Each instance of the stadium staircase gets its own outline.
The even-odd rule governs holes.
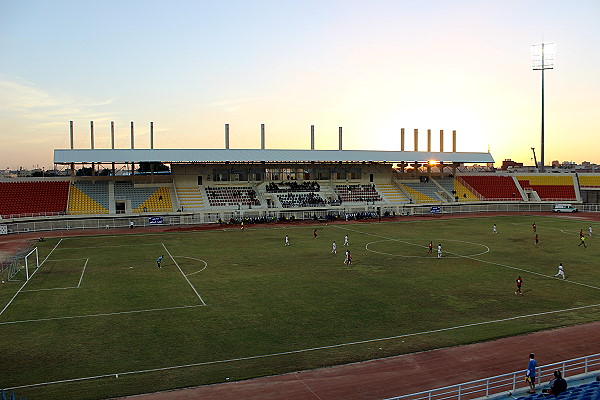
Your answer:
[[[27,182],[0,182],[0,217],[7,218],[40,215],[49,215],[62,213],[67,211],[69,191],[69,181],[29,181]]]
[[[387,202],[391,204],[404,203],[409,203],[410,199],[399,189],[397,185],[392,183],[388,184],[375,184],[377,190]]]
[[[199,211],[205,207],[204,198],[200,187],[196,186],[175,186],[176,197],[179,205],[178,208],[184,211]]]

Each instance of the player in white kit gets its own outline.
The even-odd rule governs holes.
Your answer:
[[[440,258],[442,257],[442,245],[440,244],[438,244],[437,253],[438,251],[437,255],[438,253],[437,257]]]
[[[332,245],[332,253],[336,254],[337,252],[337,246],[335,240]]]
[[[553,276],[556,277],[561,276],[563,280],[564,278],[565,280],[565,276],[563,266],[561,262],[558,267],[558,273],[555,275]]]
[[[348,246],[349,246],[348,235],[345,235],[343,247]]]

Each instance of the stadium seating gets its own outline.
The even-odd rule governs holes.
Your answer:
[[[400,190],[396,185],[392,184],[376,184],[377,189],[384,197],[388,202],[393,203],[407,203],[410,201]]]
[[[211,207],[228,206],[260,206],[260,201],[256,196],[256,192],[252,187],[228,186],[224,186],[222,187],[206,187],[206,191],[208,198],[209,204]]]
[[[416,203],[437,203],[442,202],[435,193],[440,191],[440,189],[435,183],[431,181],[425,182],[413,181],[415,182],[402,182],[403,186],[416,201]]]
[[[134,213],[145,212],[143,211],[154,212],[168,212],[173,211],[168,188],[164,187],[154,187],[150,186],[136,187],[130,182],[115,182],[114,189],[115,199],[120,200],[129,200],[131,203],[131,208]]]
[[[12,215],[42,214],[47,213],[58,213],[65,212],[67,208],[69,189],[69,181],[35,181],[31,182],[0,182],[0,215],[6,218]]]
[[[68,212],[73,215],[90,214],[109,214],[109,200],[108,182],[104,181],[98,181],[94,182],[90,181],[75,181],[71,186]]]
[[[172,212],[173,208],[170,195],[169,188],[165,187],[153,188],[156,189],[142,204],[133,210],[134,213],[139,212]]]
[[[479,201],[480,199],[472,192],[463,185],[459,180],[455,178],[454,181],[454,186],[455,196],[458,197],[458,201],[462,202],[473,201]]]
[[[594,175],[582,175],[580,174],[578,178],[579,180],[579,184],[581,188],[600,188],[600,176]]]
[[[109,210],[101,205],[77,187],[71,184],[69,192],[68,213],[74,215],[99,214],[108,214]]]
[[[335,191],[342,203],[345,202],[370,202],[381,201],[382,199],[378,192],[373,184],[364,184],[360,185],[335,185]]]
[[[525,190],[533,190],[537,193],[541,200],[568,200],[575,201],[577,198],[575,192],[573,180],[572,176],[568,175],[536,175],[534,176],[518,176],[517,178],[521,187]]]
[[[511,176],[493,175],[461,175],[456,177],[466,188],[474,192],[475,195],[479,194],[483,200],[521,200],[520,193]]]
[[[281,204],[283,208],[306,207],[318,206],[326,204],[326,201],[322,197],[317,194],[312,192],[306,193],[296,193],[291,192],[283,194],[278,194],[277,197]]]
[[[548,396],[541,393],[533,394],[523,397],[518,398],[517,400],[539,400],[546,399],[569,400],[600,400],[600,382],[596,381],[591,383],[568,388],[566,392],[562,393],[555,397],[553,396]]]

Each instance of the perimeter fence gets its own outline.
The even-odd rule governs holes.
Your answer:
[[[505,395],[510,395],[517,391],[525,390],[530,386],[525,381],[525,374],[524,370],[514,372],[482,379],[476,380],[469,382],[401,396],[393,397],[385,400],[467,400],[504,394]],[[554,370],[560,370],[565,379],[583,376],[600,371],[600,354],[596,354],[541,366],[537,368],[536,385],[542,385],[542,382],[549,382],[553,377]]]

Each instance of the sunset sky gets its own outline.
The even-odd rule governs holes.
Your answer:
[[[557,44],[555,68],[545,73],[546,107],[546,161],[600,161],[600,0],[408,1],[352,0],[188,1],[56,1],[0,0],[0,168],[52,167],[53,148],[69,148],[69,120],[75,121],[75,148],[90,148],[89,121],[95,121],[96,148],[110,148],[110,120],[116,121],[117,148],[129,148],[129,121],[135,121],[136,148],[149,148],[149,122],[154,121],[155,148],[224,148],[224,123],[230,123],[230,148],[260,148],[260,123],[266,123],[266,147],[273,149],[310,149],[310,124],[315,124],[317,149],[337,149],[338,127],[344,127],[344,149],[400,150],[399,128],[407,129],[406,148],[413,151],[412,130],[420,130],[419,150],[426,150],[426,129],[434,131],[434,151],[439,150],[439,129],[446,131],[445,151],[450,149],[451,130],[458,130],[458,151],[491,152],[498,164],[507,157],[531,165],[531,146],[540,149],[541,103],[541,74],[531,67],[531,45],[544,41]]]

